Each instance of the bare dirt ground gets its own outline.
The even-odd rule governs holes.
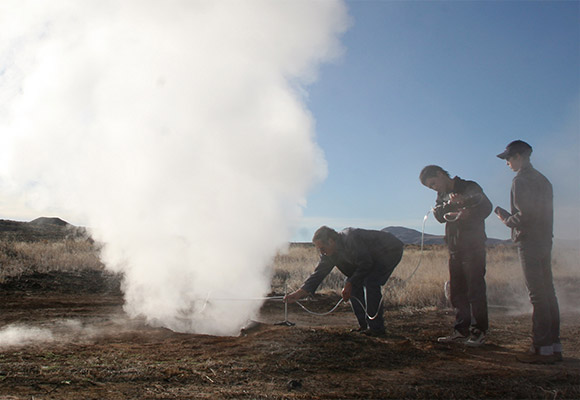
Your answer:
[[[386,398],[467,399],[495,398],[580,399],[580,314],[567,312],[562,314],[562,336],[565,352],[565,361],[551,365],[528,365],[517,362],[514,356],[529,346],[531,315],[511,315],[506,310],[490,309],[491,330],[488,343],[481,348],[471,349],[461,345],[437,344],[436,337],[449,332],[453,319],[451,310],[386,310],[388,333],[386,338],[373,338],[348,331],[356,324],[348,305],[341,305],[334,313],[324,317],[312,316],[294,305],[290,306],[288,318],[295,326],[273,325],[284,320],[284,303],[269,301],[263,307],[259,322],[235,338],[175,333],[166,329],[149,327],[139,320],[130,320],[123,314],[121,294],[110,284],[94,277],[54,274],[38,276],[0,285],[0,329],[17,324],[22,326],[49,329],[53,336],[48,341],[0,348],[0,399],[382,399]],[[338,301],[337,296],[324,296],[306,305],[318,311],[327,311]]]

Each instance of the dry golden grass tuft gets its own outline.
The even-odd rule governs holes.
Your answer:
[[[34,242],[0,241],[0,282],[12,277],[57,271],[72,272],[86,270],[103,270],[104,266],[99,259],[100,247],[86,240],[72,240],[52,241],[45,240]]]

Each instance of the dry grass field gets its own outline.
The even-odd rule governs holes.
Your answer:
[[[349,331],[356,324],[349,305],[343,304],[332,314],[322,317],[309,315],[294,304],[288,307],[289,320],[296,326],[275,325],[284,317],[282,302],[266,301],[256,323],[235,337],[175,333],[166,329],[147,326],[142,319],[129,319],[123,311],[123,299],[118,276],[107,273],[99,260],[99,246],[86,240],[0,241],[0,400],[63,399],[465,399],[580,399],[580,365],[579,262],[577,249],[556,248],[554,252],[554,275],[562,310],[562,336],[565,349],[565,361],[554,365],[530,365],[518,363],[514,355],[528,347],[531,322],[530,309],[515,249],[511,247],[489,248],[487,276],[491,327],[488,344],[476,349],[437,343],[436,338],[450,331],[454,317],[444,296],[444,283],[447,279],[447,250],[441,247],[427,247],[422,254],[417,247],[407,247],[404,257],[384,291],[388,336],[376,339]],[[285,286],[297,288],[317,264],[318,256],[313,246],[294,244],[285,253],[277,255],[272,264],[272,293],[282,294]],[[335,271],[322,285],[317,296],[306,304],[315,311],[326,312],[337,303],[344,278]],[[409,279],[420,260],[420,265],[415,274]]]
[[[42,240],[33,242],[11,241],[0,241],[0,283],[7,280],[37,273],[95,271],[106,270],[99,258],[100,246],[87,240]],[[439,307],[444,308],[448,306],[444,291],[444,285],[448,278],[448,252],[444,246],[426,246],[422,252],[419,246],[406,246],[402,261],[395,270],[384,290],[384,300],[387,307],[405,308]],[[487,249],[487,283],[488,303],[493,307],[504,307],[523,310],[529,308],[527,290],[525,286],[516,248],[512,246],[495,246]],[[319,257],[314,247],[309,244],[291,244],[287,251],[276,255],[272,265],[272,292],[283,293],[285,283],[289,290],[298,288],[316,266]],[[572,247],[555,247],[553,253],[553,269],[555,282],[562,306],[566,308],[580,304],[577,288],[580,281],[580,249]],[[339,293],[344,283],[344,277],[338,270],[334,270],[318,289],[322,294]]]
[[[74,272],[86,270],[103,270],[104,266],[99,259],[99,246],[87,240],[57,240],[25,241],[0,241],[0,282],[13,278],[39,273],[60,272]]]
[[[384,289],[384,303],[389,308],[399,308],[448,307],[443,286],[448,279],[448,252],[445,246],[426,246],[422,252],[419,246],[406,246],[403,258]],[[487,248],[487,271],[486,275],[488,302],[491,307],[525,310],[530,308],[527,290],[525,286],[516,247],[503,245]],[[307,244],[291,245],[288,251],[275,257],[273,286],[276,292],[283,291],[283,285],[286,281],[290,289],[298,288],[316,265],[319,257],[314,247]],[[555,246],[553,254],[553,270],[556,288],[563,308],[580,308],[580,294],[577,289],[580,285],[580,253],[578,248]],[[344,283],[344,276],[335,269],[319,288],[320,293],[340,292]]]

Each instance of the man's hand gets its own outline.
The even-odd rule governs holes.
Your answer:
[[[293,303],[297,301],[302,298],[306,297],[309,293],[305,290],[303,289],[299,289],[294,292],[286,295],[283,300],[284,302],[289,303]]]
[[[498,217],[502,223],[506,224],[507,219],[512,215],[506,210],[498,206],[494,209],[494,212]]]
[[[352,289],[352,283],[347,281],[342,291],[342,297],[344,302],[348,302],[350,300]]]
[[[465,198],[465,196],[461,194],[453,193],[452,192],[449,196],[449,203],[453,203],[459,205],[460,205],[464,202]]]

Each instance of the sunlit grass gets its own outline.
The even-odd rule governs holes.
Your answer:
[[[44,273],[56,271],[62,271],[71,272],[85,270],[103,270],[104,266],[99,259],[99,247],[86,240],[65,240],[59,241],[18,242],[8,241],[0,241],[0,282],[10,277],[18,277],[35,273]]]
[[[426,246],[423,251],[417,246],[406,246],[403,257],[384,289],[384,300],[386,307],[393,308],[449,307],[444,290],[445,282],[449,279],[448,266],[448,252],[445,246]],[[0,241],[0,282],[12,277],[57,271],[69,272],[106,269],[99,259],[100,245],[86,240],[63,240],[55,241],[20,242],[16,241]],[[491,307],[504,307],[524,309],[530,309],[528,295],[515,246],[495,246],[487,249],[487,272],[486,276],[488,303]],[[319,256],[314,246],[307,244],[292,244],[287,251],[276,256],[271,266],[272,276],[272,291],[276,293],[298,289],[318,264]],[[580,265],[578,247],[555,247],[553,253],[553,271],[555,284],[561,304],[566,303],[573,305],[578,300],[577,287],[580,282]],[[344,276],[335,268],[319,287],[318,293],[334,293],[339,294],[344,284]]]
[[[444,246],[426,246],[422,253],[418,246],[406,246],[403,257],[384,289],[384,302],[387,307],[449,307],[448,301],[445,296],[444,285],[449,278],[448,265],[448,249]],[[487,249],[487,271],[486,276],[488,303],[491,307],[505,307],[514,308],[529,307],[528,294],[515,246],[495,246]],[[286,282],[290,290],[298,288],[313,270],[318,261],[318,255],[314,246],[290,246],[288,253],[277,256],[274,262],[273,290],[280,292]],[[555,246],[553,253],[553,273],[557,291],[563,291],[572,282],[577,283],[580,279],[578,253],[578,248],[564,248]],[[344,283],[344,276],[335,269],[322,283],[318,291],[322,293],[334,292],[340,293]]]

